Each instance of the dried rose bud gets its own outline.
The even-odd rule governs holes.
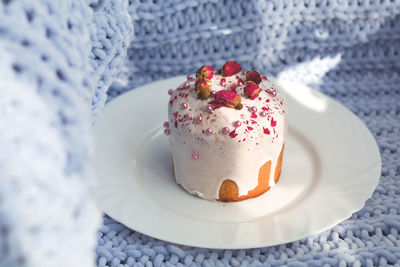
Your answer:
[[[196,75],[196,79],[199,81],[211,81],[212,77],[213,77],[214,71],[213,67],[206,65],[204,65],[197,70]]]
[[[259,84],[262,80],[261,76],[257,71],[253,70],[254,71],[250,71],[246,72],[246,75],[247,81],[251,81],[257,84]]]
[[[236,108],[240,109],[243,107],[241,103],[241,98],[236,92],[229,90],[222,90],[215,93],[215,100],[211,102],[218,108],[224,106],[232,108]]]
[[[254,82],[252,81],[248,81],[244,89],[244,94],[252,100],[253,100],[259,95],[260,89],[258,85]]]
[[[241,103],[240,103],[236,105],[235,108],[235,109],[240,110],[243,108],[243,104]]]
[[[235,61],[229,61],[225,63],[222,69],[222,73],[224,77],[232,76],[240,72],[242,68],[240,64]]]
[[[195,91],[198,96],[199,99],[203,99],[204,100],[209,98],[210,96],[211,88],[206,81],[202,81],[198,80],[195,84]]]

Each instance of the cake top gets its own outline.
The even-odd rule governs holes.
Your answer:
[[[224,64],[221,70],[215,71],[213,67],[206,65],[198,69],[195,77],[188,75],[187,80],[175,90],[171,89],[167,92],[171,95],[168,106],[169,110],[169,122],[164,123],[165,134],[169,135],[170,131],[176,131],[176,135],[189,135],[194,136],[200,141],[207,143],[218,140],[224,140],[228,142],[251,143],[257,145],[262,141],[274,142],[280,138],[279,134],[285,132],[278,129],[285,127],[284,119],[286,111],[286,105],[285,101],[274,84],[256,71],[243,71],[241,65],[233,60]]]

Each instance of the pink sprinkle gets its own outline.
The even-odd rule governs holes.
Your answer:
[[[181,106],[182,109],[187,109],[188,108],[188,104],[186,103],[182,103]]]
[[[260,112],[260,114],[261,117],[266,117],[267,115],[268,114],[264,111]]]
[[[229,127],[223,127],[222,131],[223,135],[224,133],[225,135],[229,133],[230,131]]]
[[[166,136],[170,135],[170,129],[164,129],[164,133]]]
[[[169,122],[167,121],[166,120],[163,124],[164,129],[165,128],[169,128]]]
[[[174,91],[173,89],[169,89],[168,92],[169,95],[172,95]]]
[[[187,82],[185,82],[183,86],[184,90],[185,89],[189,88],[189,83]]]
[[[203,118],[201,114],[197,116],[196,119],[196,123],[200,124],[201,122],[202,124]]]
[[[239,121],[235,121],[233,125],[235,126],[233,127],[240,127],[241,126],[241,122]]]
[[[211,91],[210,94],[210,95],[214,97],[216,93],[215,91]]]
[[[193,161],[194,160],[198,160],[199,159],[199,155],[197,153],[193,153],[192,156]]]
[[[223,77],[220,81],[220,85],[222,86],[226,86],[226,79],[224,78]]]
[[[207,128],[206,131],[206,135],[211,135],[213,132],[211,128]]]
[[[253,112],[251,116],[251,118],[257,118],[257,117],[256,113]]]
[[[187,120],[192,120],[193,118],[194,117],[190,114],[186,114],[185,116]]]
[[[188,76],[187,74],[187,80],[193,80],[193,76],[189,74]]]
[[[257,107],[253,106],[250,108],[250,112],[254,113],[257,112]]]
[[[266,92],[270,94],[272,96],[276,96],[276,94],[277,94],[275,89],[270,90],[272,89],[267,89]]]
[[[212,106],[208,105],[206,108],[206,111],[211,114],[213,111],[213,110]]]

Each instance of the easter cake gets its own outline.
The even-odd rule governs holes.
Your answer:
[[[287,108],[286,103],[278,88],[266,77],[255,71],[243,71],[241,65],[233,60],[225,63],[221,69],[216,71],[213,67],[206,65],[199,68],[194,76],[188,75],[186,80],[178,88],[169,90],[170,98],[168,105],[168,120],[164,124],[164,132],[169,138],[173,160],[173,166],[176,182],[189,192],[202,198],[210,200],[216,200],[228,202],[244,200],[258,196],[267,191],[277,183],[281,172],[283,154],[287,133]]]

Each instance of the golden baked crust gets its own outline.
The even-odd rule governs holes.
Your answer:
[[[239,201],[247,199],[256,197],[264,193],[270,189],[269,182],[268,184],[271,165],[271,161],[268,161],[261,166],[258,176],[258,185],[254,189],[249,191],[248,194],[238,197],[238,189],[237,184],[233,181],[229,179],[224,180],[220,186],[219,195],[219,201],[230,202]],[[274,173],[274,178],[275,184],[278,180],[281,172],[281,168],[283,155],[284,145],[282,147]]]
[[[228,202],[233,201],[238,201],[238,189],[237,184],[233,181],[229,179],[225,179],[227,180],[224,180],[220,187],[219,194],[219,200],[222,201]]]

